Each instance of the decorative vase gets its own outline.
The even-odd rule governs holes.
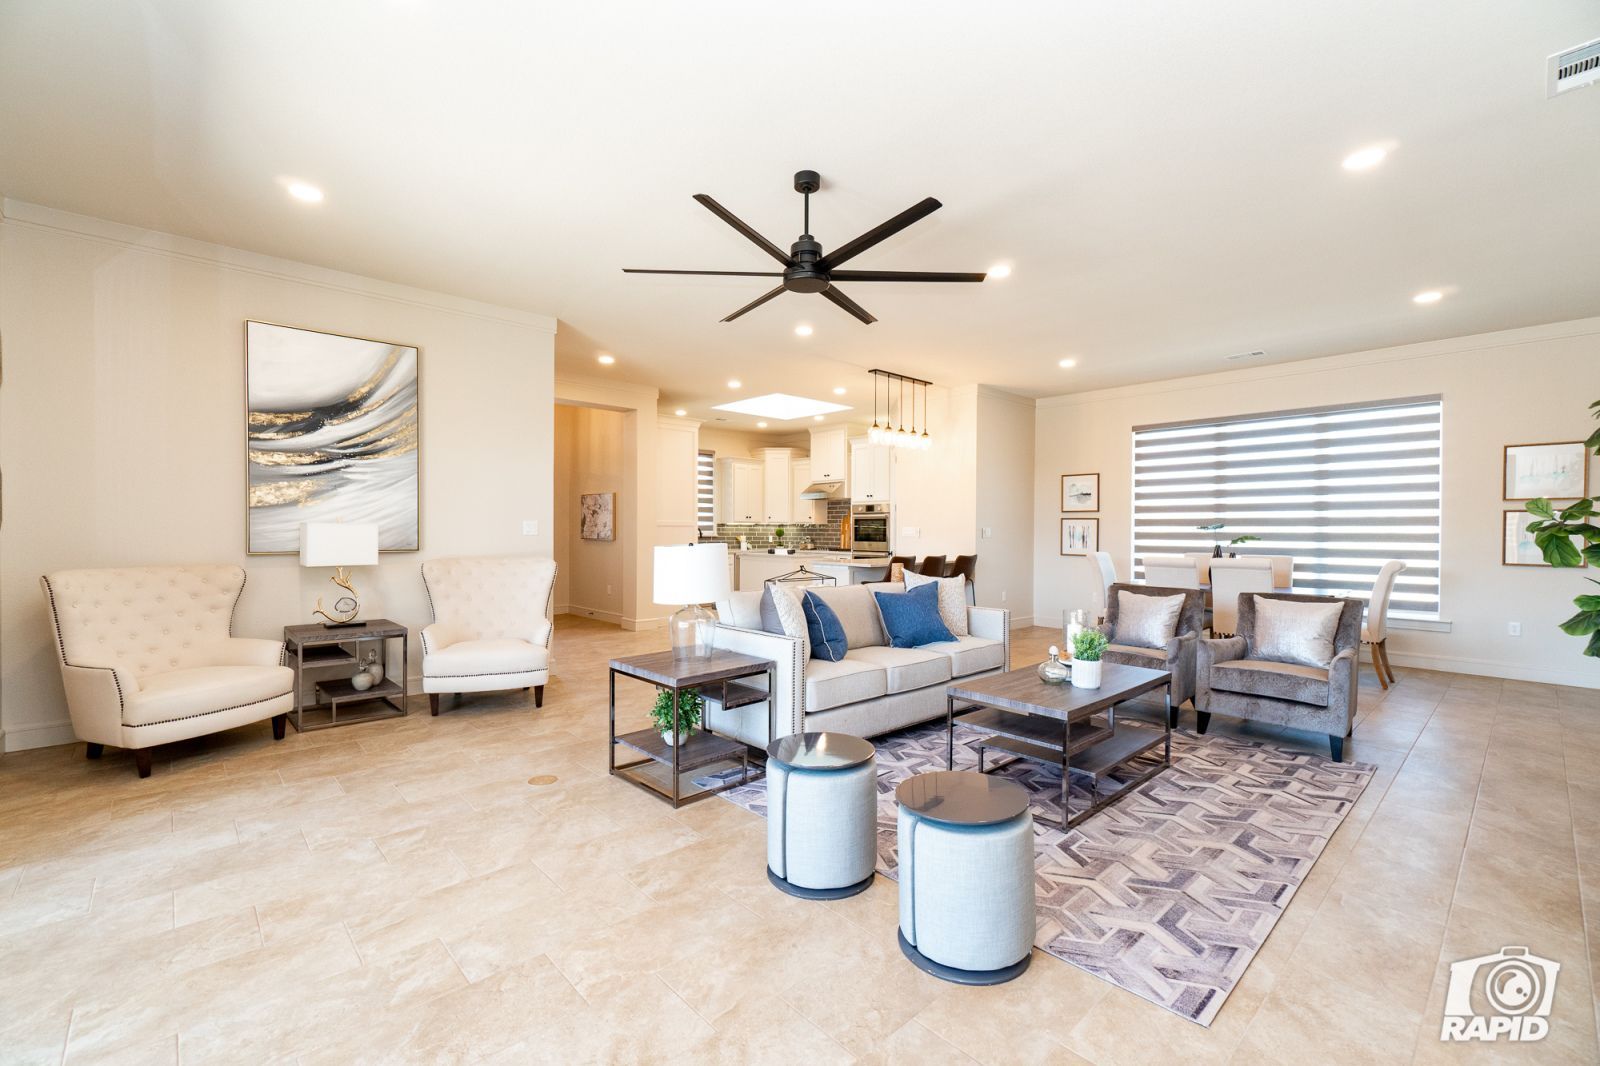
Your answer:
[[[350,680],[353,689],[360,692],[368,691],[374,683],[372,676],[365,670],[361,670],[352,676]]]
[[[1065,655],[1070,658],[1076,634],[1089,627],[1090,620],[1088,611],[1080,609],[1064,611],[1063,626],[1063,633],[1065,641]]]
[[[693,728],[680,723],[676,737],[670,729],[660,730],[660,734],[664,743],[669,747],[676,746],[680,743],[687,742],[693,732]]]
[[[1049,657],[1037,667],[1037,673],[1041,681],[1051,684],[1058,684],[1067,681],[1072,672],[1066,663],[1062,662],[1059,649],[1052,645],[1049,649]]]
[[[1223,552],[1220,544],[1214,545],[1213,558],[1223,558]]]
[[[1091,661],[1080,659],[1075,659],[1071,671],[1071,682],[1074,687],[1089,689],[1096,689],[1100,687],[1102,676],[1102,663],[1099,659]]]
[[[365,662],[365,671],[369,676],[374,686],[381,683],[384,678],[384,665],[376,651],[370,651]]]

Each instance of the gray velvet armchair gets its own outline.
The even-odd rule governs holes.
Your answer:
[[[1361,600],[1286,594],[1241,595],[1238,602],[1238,635],[1229,638],[1200,640],[1194,694],[1198,731],[1205,734],[1212,713],[1328,734],[1333,760],[1342,762],[1344,739],[1350,735],[1357,710],[1358,668],[1363,605]],[[1334,656],[1328,668],[1265,660],[1256,656],[1256,602],[1261,599],[1344,604],[1334,635]]]
[[[1176,725],[1181,703],[1194,697],[1196,647],[1204,627],[1204,602],[1201,590],[1114,582],[1106,590],[1106,612],[1103,630],[1111,641],[1102,655],[1103,661],[1172,672],[1171,713],[1172,725]],[[1156,597],[1184,596],[1184,601],[1178,619],[1175,632],[1161,648],[1138,646],[1117,642],[1117,627],[1120,597],[1123,592],[1134,595]]]

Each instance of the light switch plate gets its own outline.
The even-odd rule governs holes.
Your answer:
[[[527,536],[534,536],[538,535],[538,522],[535,520],[524,520],[522,523],[522,535]]]
[[[917,539],[921,537],[920,527],[902,527],[901,532],[902,538]]]
[[[991,539],[993,534],[992,531],[992,527],[982,527],[981,530],[980,535],[982,539]]]

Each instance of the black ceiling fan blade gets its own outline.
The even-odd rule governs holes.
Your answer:
[[[866,271],[837,270],[829,272],[831,279],[838,281],[865,282],[982,282],[987,277],[985,273],[940,272],[926,271]]]
[[[779,248],[717,202],[707,194],[696,194],[692,197],[787,268],[791,264],[789,256]]]
[[[829,270],[899,232],[940,208],[942,204],[935,198],[929,197],[882,223],[824,256],[822,261],[824,268]]]
[[[783,272],[724,271],[706,270],[680,270],[658,269],[622,268],[625,273],[713,276],[766,277],[780,277],[784,276]]]
[[[834,287],[831,286],[821,292],[822,296],[852,315],[865,324],[872,324],[878,320],[854,301]]]
[[[721,320],[723,322],[730,322],[742,316],[786,291],[781,284],[773,289]]]

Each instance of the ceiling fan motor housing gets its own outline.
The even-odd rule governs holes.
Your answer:
[[[803,293],[815,293],[823,291],[830,286],[829,275],[818,267],[823,247],[808,234],[804,234],[791,247],[791,255],[794,265],[785,271],[783,285],[787,291]]]

